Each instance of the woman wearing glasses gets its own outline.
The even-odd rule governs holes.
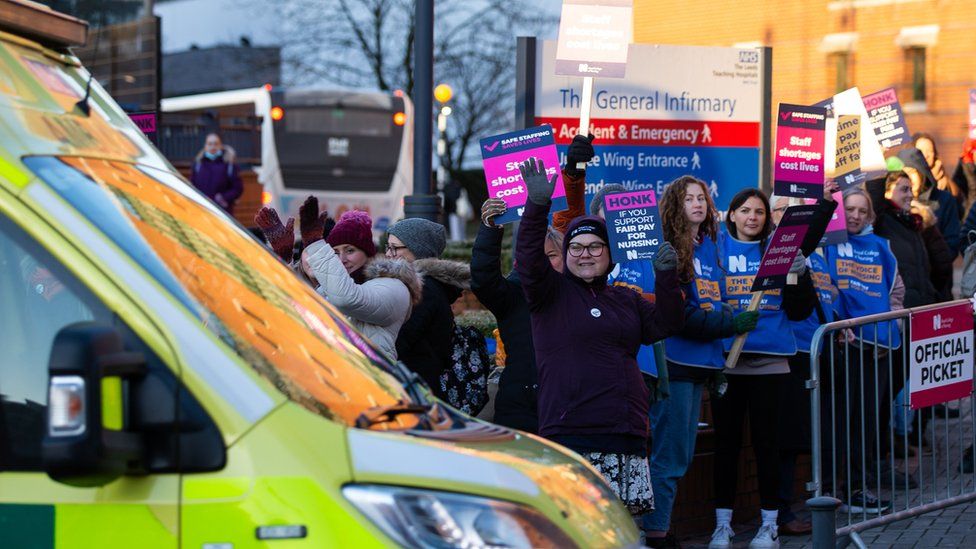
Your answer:
[[[538,373],[539,432],[542,436],[566,446],[586,457],[604,476],[635,518],[654,508],[646,454],[648,431],[648,393],[635,359],[640,346],[668,337],[682,328],[684,303],[675,270],[677,262],[674,249],[665,242],[655,259],[657,305],[628,289],[607,285],[607,276],[612,267],[606,225],[602,219],[590,216],[577,218],[568,226],[563,245],[565,271],[561,273],[552,268],[544,250],[547,222],[556,175],[549,178],[541,161],[531,159],[520,167],[528,196],[516,245],[516,266],[529,307]]]
[[[388,229],[389,236],[386,251],[387,258],[405,260],[413,265],[423,282],[422,298],[401,328],[396,340],[397,356],[407,367],[421,376],[439,398],[448,401],[447,389],[441,386],[440,375],[453,366],[453,348],[454,318],[451,306],[470,285],[470,266],[459,262],[439,259],[446,246],[446,233],[444,225],[420,218],[409,218],[397,222]]]

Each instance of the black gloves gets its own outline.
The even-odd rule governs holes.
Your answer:
[[[584,170],[578,169],[577,165],[581,163],[586,164],[595,156],[595,152],[592,143],[594,136],[591,134],[585,137],[581,135],[576,135],[568,148],[566,166],[565,171],[570,175],[577,176],[584,172]]]
[[[676,252],[672,245],[669,242],[665,241],[661,246],[653,260],[653,268],[657,271],[665,271],[674,270],[677,266],[677,257]]]
[[[520,172],[530,201],[538,205],[543,206],[549,204],[558,178],[558,174],[554,174],[550,179],[546,174],[544,163],[539,159],[530,157],[527,161],[519,165]]]

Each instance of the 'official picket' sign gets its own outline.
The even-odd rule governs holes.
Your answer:
[[[966,397],[973,392],[974,355],[973,351],[974,335],[973,307],[969,302],[911,314],[910,378],[910,403],[912,409],[918,409]]]

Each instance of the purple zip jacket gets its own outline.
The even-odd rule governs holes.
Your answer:
[[[228,213],[233,214],[234,204],[243,192],[243,183],[239,175],[239,168],[234,162],[234,156],[232,152],[226,152],[214,161],[202,155],[193,164],[191,176],[191,181],[203,194],[223,207]]]
[[[587,283],[568,272],[558,273],[551,266],[543,251],[549,206],[539,206],[529,201],[525,207],[518,235],[515,264],[529,305],[539,384],[538,394],[539,426],[541,436],[609,434],[648,436],[648,391],[642,379],[636,358],[639,348],[678,333],[684,323],[684,300],[675,270],[655,272],[656,304],[652,304],[636,292],[626,288],[609,286],[604,276]],[[585,218],[578,218],[570,224],[567,235]],[[567,237],[562,253],[566,259],[569,241]]]

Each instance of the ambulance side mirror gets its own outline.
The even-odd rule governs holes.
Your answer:
[[[82,322],[66,326],[55,337],[49,362],[49,382],[47,428],[42,444],[42,460],[46,473],[57,482],[82,487],[101,486],[114,480],[132,468],[137,468],[142,459],[144,444],[141,435],[127,431],[129,380],[145,376],[146,362],[142,354],[124,351],[122,335],[114,327],[88,322]]]

